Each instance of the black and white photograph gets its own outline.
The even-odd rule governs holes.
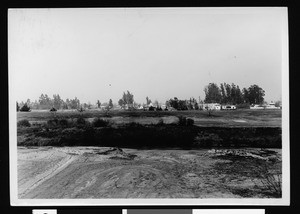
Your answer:
[[[288,205],[290,200],[289,153],[289,109],[288,30],[287,7],[277,7],[153,8],[24,8],[8,10],[8,50],[10,154],[10,188],[12,205],[128,205]]]

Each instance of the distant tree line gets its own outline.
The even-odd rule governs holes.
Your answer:
[[[172,99],[167,100],[165,104],[166,108],[172,107],[177,110],[201,110],[204,103],[211,103],[230,104],[234,105],[247,104],[262,104],[264,101],[265,92],[262,88],[255,84],[247,88],[240,89],[238,85],[233,84],[221,83],[219,87],[216,83],[209,83],[204,89],[205,94],[205,98],[202,102],[199,97],[199,102],[194,98],[192,97],[188,100],[181,100],[176,97]],[[17,103],[17,111],[30,111],[30,109],[82,109],[91,108],[92,105],[89,103],[85,103],[81,104],[80,100],[76,97],[72,99],[67,98],[66,100],[61,99],[60,94],[54,94],[52,98],[45,94],[41,94],[38,100],[31,102],[29,98],[25,103],[23,102]],[[124,109],[133,109],[141,107],[141,104],[134,103],[134,96],[131,92],[127,91],[123,93],[122,98],[118,102],[119,106]],[[101,106],[101,102],[97,99],[96,106],[97,108],[101,108],[103,104],[108,111],[114,107],[112,99],[110,99],[108,103],[103,103]],[[147,95],[146,100],[146,107],[153,103]],[[161,108],[158,101],[156,99],[154,103],[157,108]]]
[[[209,83],[204,89],[205,97],[204,101],[199,100],[199,104],[195,98],[191,98],[188,100],[181,100],[176,97],[167,101],[166,105],[171,107],[177,110],[201,110],[204,103],[218,103],[223,104],[240,105],[240,106],[244,104],[248,106],[251,104],[262,104],[264,101],[265,92],[262,88],[255,84],[241,90],[239,86],[233,83],[231,84],[221,83],[219,87],[216,83]]]
[[[58,94],[54,94],[52,99],[51,97],[50,97],[46,94],[41,94],[38,100],[36,100],[33,102],[30,101],[30,99],[26,99],[28,100],[24,103],[23,101],[19,103],[17,101],[17,112],[18,110],[22,111],[22,109],[24,106],[32,109],[53,109],[51,108],[60,109],[77,109],[81,107],[80,100],[76,97],[73,99],[68,99],[68,98],[65,100],[61,99],[60,95]],[[91,105],[85,103],[83,104],[85,108]]]
[[[173,98],[175,99],[171,99],[166,102],[166,106],[169,107],[171,107],[177,110],[197,110],[201,109],[201,108],[195,98],[191,98],[188,100],[181,100],[176,97]]]
[[[41,96],[39,97],[37,109],[48,109],[53,107],[56,109],[76,109],[80,108],[80,101],[76,96],[74,99],[70,99],[68,98],[65,100],[61,99],[61,98],[59,94],[54,94],[52,99],[46,94],[41,94]]]
[[[265,92],[262,88],[255,84],[247,88],[242,88],[244,89],[240,90],[239,86],[234,84],[220,83],[220,87],[215,83],[208,83],[210,84],[206,86],[204,90],[205,94],[205,103],[212,103],[231,104],[235,105],[248,103],[249,104],[262,104],[264,101]]]

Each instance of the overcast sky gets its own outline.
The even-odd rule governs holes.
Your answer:
[[[98,99],[102,102],[107,102],[111,98],[115,104],[122,97],[122,93],[128,90],[134,94],[134,100],[140,103],[146,102],[145,96],[163,103],[167,100],[176,96],[180,99],[187,99],[191,97],[205,99],[203,88],[211,82],[219,84],[223,82],[234,83],[242,88],[256,83],[265,90],[267,102],[281,99],[282,47],[284,29],[286,24],[283,18],[286,13],[285,8],[246,8],[242,9],[218,8],[211,9],[205,8],[140,8],[120,9],[17,9],[9,10],[8,31],[9,64],[10,86],[18,101],[37,100],[42,93],[50,95],[58,94],[64,99],[77,97],[83,102],[90,102],[94,105]]]

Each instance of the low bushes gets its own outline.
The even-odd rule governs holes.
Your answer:
[[[48,128],[63,128],[79,126],[81,127],[88,126],[90,125],[88,121],[81,117],[80,117],[73,121],[73,120],[71,121],[67,119],[63,118],[57,119],[59,118],[56,118],[48,120],[45,127]]]
[[[18,145],[33,145],[37,146],[42,145],[37,141],[34,138],[38,139],[45,138],[50,140],[44,140],[43,145],[62,146],[103,146],[116,147],[139,148],[172,148],[176,147],[183,148],[190,148],[197,133],[196,129],[189,127],[183,127],[171,125],[154,125],[144,126],[140,124],[132,123],[118,127],[113,127],[109,126],[105,127],[81,126],[76,126],[68,128],[42,129],[37,133],[31,132],[29,137],[26,133],[27,139],[20,139]]]
[[[21,120],[17,122],[17,126],[20,127],[30,127],[31,125],[29,121],[25,119],[23,120]]]
[[[93,126],[96,127],[107,127],[109,125],[109,121],[99,118],[95,118],[92,123]]]
[[[47,121],[47,126],[53,127],[58,125],[58,119],[51,119]]]
[[[181,126],[193,126],[194,122],[194,120],[190,118],[187,118],[183,116],[178,116],[179,122],[178,120],[178,125]]]
[[[47,126],[51,128],[62,127],[67,127],[71,126],[72,123],[66,119],[60,119],[54,118],[56,119],[51,119],[47,121]]]
[[[87,122],[84,118],[80,117],[78,119],[77,117],[76,124],[78,126],[83,126],[88,125],[88,120]]]
[[[30,112],[31,110],[29,106],[28,106],[26,102],[20,109],[21,112]]]
[[[67,119],[60,119],[58,122],[59,125],[63,127],[67,127],[71,124],[70,123]]]
[[[50,110],[50,112],[56,112],[58,110],[56,108],[52,107]]]

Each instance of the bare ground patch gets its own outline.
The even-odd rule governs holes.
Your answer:
[[[18,147],[18,185],[20,198],[246,198],[258,198],[281,197],[262,182],[267,176],[281,174],[280,149],[275,149],[269,152],[262,152],[258,149],[228,150],[220,150],[214,151],[205,149],[197,150],[181,150],[177,149],[167,150],[146,150],[100,147],[39,147],[32,148]],[[269,160],[264,157],[276,156]],[[255,154],[252,158],[251,154]]]

